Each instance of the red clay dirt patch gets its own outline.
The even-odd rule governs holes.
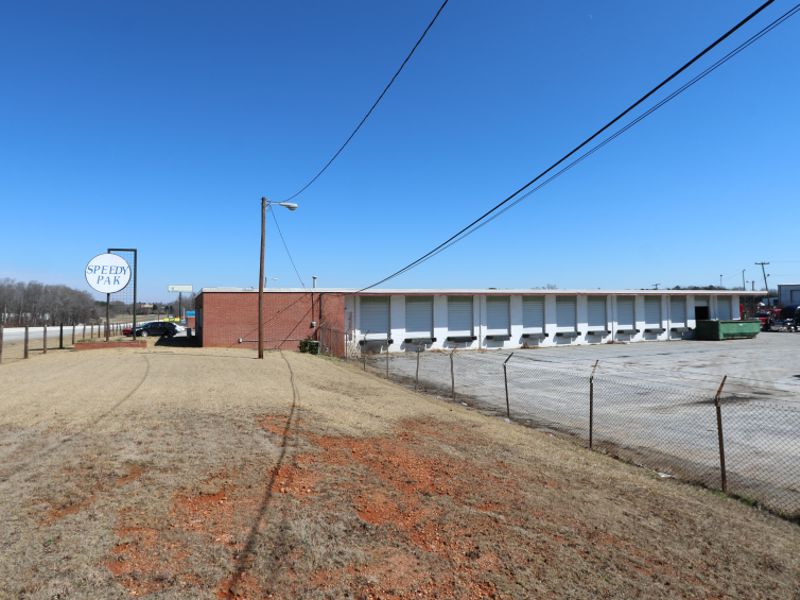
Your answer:
[[[663,552],[653,557],[652,534],[640,534],[633,518],[631,528],[621,527],[626,537],[602,530],[604,525],[620,528],[612,519],[597,522],[585,519],[569,502],[581,503],[581,497],[569,497],[569,481],[526,471],[497,457],[476,432],[452,425],[406,420],[389,434],[364,438],[324,435],[300,430],[296,422],[287,427],[287,417],[268,415],[256,421],[285,452],[279,464],[254,461],[229,472],[221,471],[175,493],[168,509],[170,526],[152,530],[129,518],[116,530],[121,539],[107,565],[112,574],[134,595],[192,585],[214,590],[219,599],[301,598],[312,594],[382,599],[462,599],[544,597],[579,589],[578,597],[613,595],[622,586],[635,597],[658,585],[677,596],[704,597],[725,594],[724,584],[715,584],[713,564]],[[288,447],[289,430],[296,446]]]
[[[178,586],[182,587],[195,586],[198,582],[198,578],[188,572],[186,560],[187,553],[175,544],[165,543],[162,530],[156,528],[133,526],[120,526],[115,529],[115,533],[121,540],[112,550],[113,557],[104,564],[114,576],[128,591],[133,596],[141,596]],[[130,514],[122,520],[130,519]]]

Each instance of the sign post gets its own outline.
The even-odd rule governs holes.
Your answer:
[[[131,267],[122,257],[109,252],[95,256],[90,260],[85,269],[85,275],[87,282],[95,291],[106,294],[106,341],[109,341],[110,329],[110,294],[123,290],[128,284],[131,277]]]
[[[117,252],[129,252],[133,254],[133,292],[132,315],[132,321],[131,336],[133,340],[135,340],[136,334],[136,321],[137,299],[138,260],[138,250],[135,248],[108,248],[108,253]]]

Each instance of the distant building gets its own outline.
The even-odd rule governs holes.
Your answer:
[[[778,300],[780,304],[784,306],[800,304],[800,284],[778,284]]]
[[[419,347],[427,349],[510,349],[532,346],[578,345],[617,342],[663,341],[690,338],[699,319],[740,320],[742,297],[764,296],[762,292],[703,290],[487,290],[483,289],[403,290],[376,290],[355,294],[355,290],[333,289],[265,289],[265,347],[293,349],[306,337],[318,338],[337,355],[361,347],[391,352],[414,351]],[[257,336],[257,290],[236,288],[204,288],[197,299],[197,333],[204,346],[256,346]]]

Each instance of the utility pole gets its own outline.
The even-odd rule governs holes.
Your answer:
[[[770,263],[766,261],[763,261],[754,263],[755,265],[760,266],[761,266],[762,270],[763,278],[764,278],[765,290],[767,292],[767,296],[769,296],[769,292],[767,279],[767,275],[765,270],[765,266],[770,264]]]
[[[263,307],[264,285],[264,270],[265,248],[266,215],[267,205],[267,197],[261,197],[261,233],[260,256],[259,286],[258,299],[258,358],[263,360],[264,354],[263,323]]]
[[[312,275],[312,289],[315,289],[316,287],[316,282],[318,278],[318,276],[314,275]]]
[[[658,290],[660,285],[662,284],[658,283],[654,283],[653,285],[652,283],[654,291],[655,290]]]
[[[746,288],[745,269],[742,269],[742,287],[743,291],[746,291]]]
[[[722,288],[723,286],[723,274],[720,274],[720,282],[719,287]]]

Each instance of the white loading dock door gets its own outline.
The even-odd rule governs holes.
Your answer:
[[[731,320],[732,316],[731,304],[731,297],[717,296],[717,318],[720,320]]]
[[[522,308],[523,330],[527,333],[544,333],[545,320],[544,313],[544,297],[526,297],[522,298]]]
[[[422,338],[433,339],[433,297],[424,297],[408,296],[405,298],[406,324],[406,338]]]
[[[557,331],[562,332],[568,332],[575,331],[577,326],[577,299],[573,296],[556,296],[556,317]]]
[[[606,297],[588,296],[588,327],[589,331],[606,331],[607,325],[607,320]]]
[[[389,297],[361,297],[360,302],[360,319],[359,328],[362,336],[369,340],[382,339],[389,339],[390,323]]]
[[[487,296],[486,300],[487,312],[487,335],[508,335],[510,332],[510,318],[509,297],[505,296]]]
[[[659,297],[646,296],[644,300],[645,307],[645,327],[648,329],[661,329],[661,298]]]
[[[674,296],[670,298],[670,320],[673,327],[685,327],[687,322],[686,297],[684,296]]]
[[[467,297],[449,296],[448,299],[448,337],[464,337],[473,335],[473,299],[471,296]]]
[[[631,331],[635,330],[635,299],[631,296],[622,296],[617,298],[617,329],[625,331]]]

